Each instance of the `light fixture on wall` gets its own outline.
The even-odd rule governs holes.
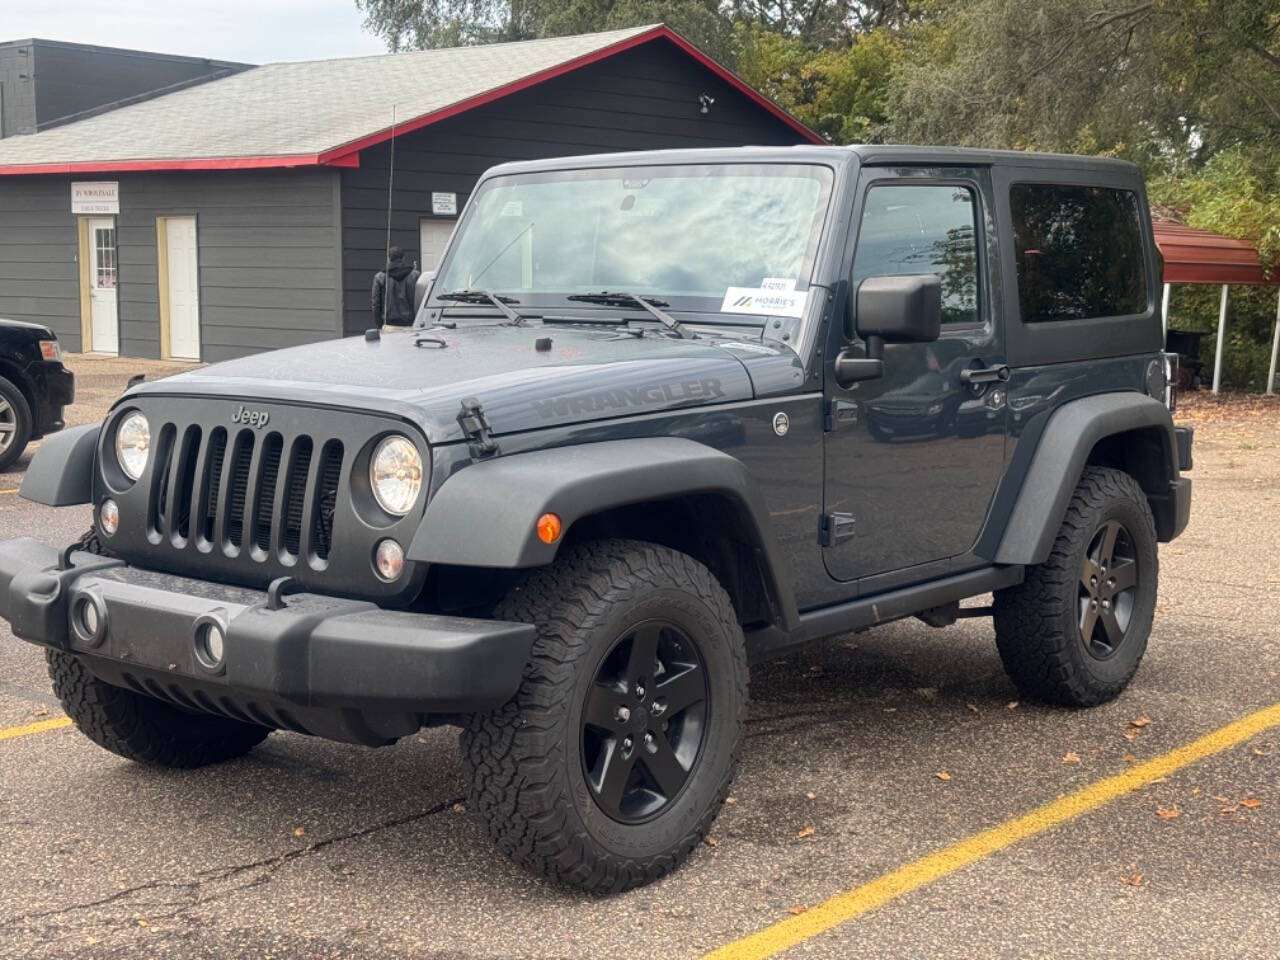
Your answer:
[[[700,111],[701,114],[709,114],[711,105],[715,102],[716,99],[705,93],[699,95]]]

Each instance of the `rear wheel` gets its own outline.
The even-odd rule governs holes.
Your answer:
[[[552,566],[536,573],[504,601],[495,616],[535,623],[539,633],[517,697],[496,712],[474,716],[461,741],[471,772],[470,806],[487,822],[492,838],[505,853],[533,870],[572,886],[612,893],[651,881],[676,867],[706,834],[726,795],[741,745],[747,698],[747,669],[742,632],[727,594],[706,568],[684,554],[643,542],[612,540],[566,548]]]
[[[1024,695],[1067,706],[1093,706],[1113,699],[1127,686],[1143,657],[1152,625],[1158,582],[1157,540],[1152,516],[1144,493],[1132,476],[1112,468],[1087,467],[1073,496],[1049,558],[1042,564],[1029,568],[1023,584],[996,592],[994,615],[997,645],[1008,674]]]
[[[14,463],[25,449],[31,437],[32,429],[32,414],[25,398],[17,386],[7,379],[0,377],[0,470],[6,469]]]
[[[225,761],[245,754],[269,735],[271,729],[216,716],[189,713],[158,700],[100,681],[75,656],[56,651],[47,652],[48,670],[56,693],[64,709],[80,731],[99,746],[128,759],[149,765],[179,768],[192,768]]]

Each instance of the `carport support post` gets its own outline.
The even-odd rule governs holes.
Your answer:
[[[1167,338],[1168,326],[1168,315],[1171,291],[1171,283],[1164,283],[1163,287],[1162,306],[1162,326]]]
[[[1215,395],[1219,393],[1223,352],[1226,314],[1227,314],[1229,285],[1223,284],[1222,288],[1218,326],[1212,391]]]
[[[1277,370],[1277,356],[1280,351],[1280,294],[1278,292],[1275,330],[1273,336],[1273,344],[1268,377],[1265,391],[1265,395],[1273,395]]]

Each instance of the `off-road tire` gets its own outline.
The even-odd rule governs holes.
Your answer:
[[[30,441],[33,428],[33,416],[25,397],[15,384],[4,377],[0,377],[0,395],[8,404],[12,412],[15,432],[8,446],[0,452],[0,471],[8,469],[21,455]]]
[[[108,684],[95,677],[76,656],[52,650],[47,652],[48,669],[54,689],[64,710],[81,732],[98,745],[124,758],[148,765],[187,769],[218,763],[244,755],[269,735],[271,729],[220,717],[185,712],[162,701]]]
[[[1148,500],[1133,476],[1112,468],[1088,466],[1079,481],[1047,561],[1028,568],[1023,583],[994,593],[994,624],[998,649],[1008,676],[1024,696],[1063,706],[1088,707],[1111,701],[1123,691],[1138,668],[1145,651],[1153,619],[1158,581],[1157,538]],[[1132,613],[1123,640],[1109,660],[1097,660],[1089,654],[1080,634],[1078,589],[1086,552],[1102,525],[1117,519],[1129,534],[1138,565]]]
[[[727,794],[742,745],[748,695],[748,670],[742,631],[727,593],[707,568],[684,554],[642,541],[604,540],[564,548],[555,563],[534,573],[507,596],[494,613],[497,618],[536,624],[537,638],[516,697],[498,710],[472,717],[461,738],[464,759],[470,770],[469,807],[485,821],[492,839],[505,854],[534,871],[566,885],[598,892],[619,892],[654,880],[675,868],[704,839]],[[630,624],[661,616],[687,624],[702,657],[711,706],[699,757],[682,790],[651,821],[627,824],[610,818],[595,801],[584,774],[581,733],[585,698],[608,651]]]

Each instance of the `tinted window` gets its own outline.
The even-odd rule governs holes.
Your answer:
[[[1021,315],[1025,322],[1042,322],[1140,314],[1147,310],[1146,277],[1138,200],[1134,192],[1100,187],[1041,184],[1013,184],[1010,193]]]
[[[873,186],[867,194],[860,224],[852,278],[855,286],[868,276],[934,274],[941,278],[943,324],[978,323],[979,313],[975,207],[972,191],[962,187],[935,185]]]

